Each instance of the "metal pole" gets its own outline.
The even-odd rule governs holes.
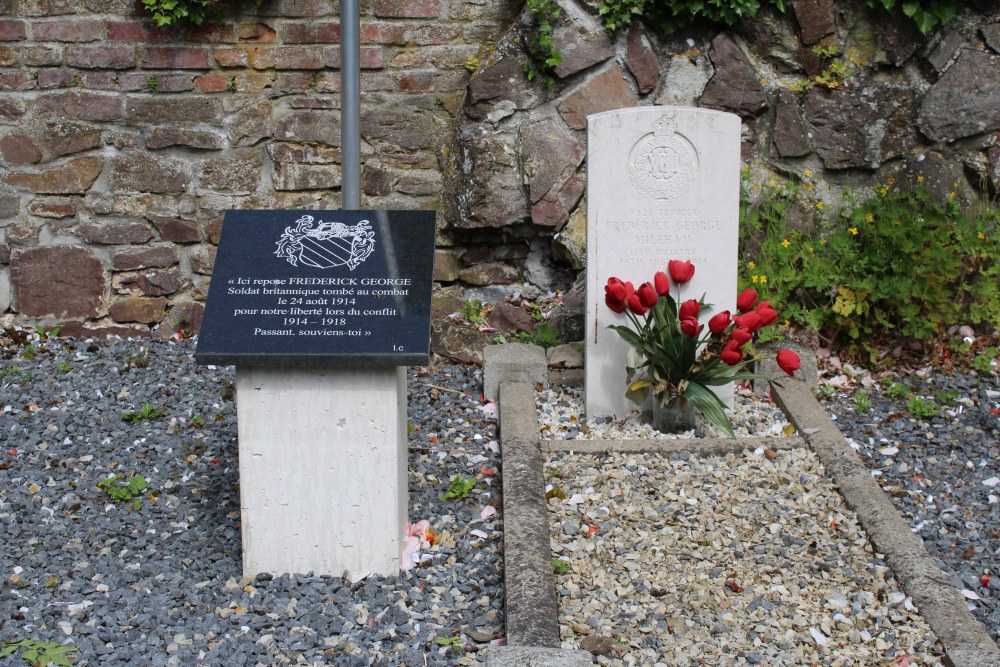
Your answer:
[[[341,76],[342,206],[343,210],[360,210],[360,175],[361,171],[360,152],[360,24],[358,0],[341,0],[341,37],[340,56]]]

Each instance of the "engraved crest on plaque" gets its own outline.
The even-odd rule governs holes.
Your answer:
[[[698,155],[693,145],[682,135],[676,132],[676,123],[668,116],[663,116],[653,124],[653,132],[646,134],[634,145],[629,155],[628,172],[632,185],[641,196],[651,199],[668,200],[679,198],[688,192],[695,180],[698,169]]]
[[[296,221],[296,226],[287,226],[277,245],[276,255],[287,259],[289,263],[296,267],[300,261],[304,265],[325,269],[346,265],[352,271],[374,251],[375,235],[368,220],[363,220],[352,226],[337,222],[325,222],[321,220],[316,224],[313,216],[304,215]]]

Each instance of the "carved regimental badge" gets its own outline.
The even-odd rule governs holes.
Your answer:
[[[314,216],[304,215],[293,226],[287,227],[277,244],[276,255],[287,259],[290,264],[297,266],[299,262],[305,265],[323,269],[345,266],[352,270],[360,264],[372,253],[375,243],[375,235],[366,219],[352,226],[341,223],[320,221],[314,226]]]
[[[628,172],[632,185],[641,196],[651,199],[670,200],[681,197],[689,191],[696,177],[698,169],[698,157],[694,146],[683,136],[676,132],[676,123],[668,116],[663,116],[653,124],[653,132],[641,138],[633,147],[629,155]]]

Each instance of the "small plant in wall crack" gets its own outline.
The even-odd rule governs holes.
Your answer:
[[[536,23],[534,32],[527,35],[525,43],[529,58],[523,67],[529,81],[540,75],[544,78],[547,85],[551,87],[555,81],[554,71],[562,62],[562,55],[556,47],[553,37],[556,22],[560,16],[561,11],[557,3],[553,0],[527,0],[526,6],[534,16]]]

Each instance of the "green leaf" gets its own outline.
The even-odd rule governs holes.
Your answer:
[[[722,430],[731,438],[736,437],[728,418],[725,414],[725,406],[719,398],[710,390],[697,383],[689,383],[684,395],[695,404],[705,417],[713,424]]]

